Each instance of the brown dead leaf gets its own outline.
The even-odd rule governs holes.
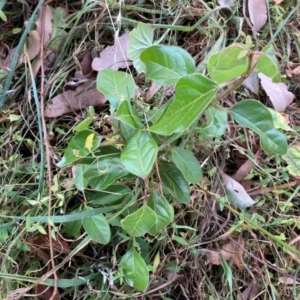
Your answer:
[[[42,35],[42,23],[44,26],[44,36],[43,41],[44,45],[46,45],[50,39],[53,31],[52,23],[53,15],[51,8],[49,5],[46,5],[43,9],[43,5],[40,9],[39,17],[35,23],[37,27],[36,30],[39,34],[41,37]],[[44,9],[44,15],[42,14],[42,10]],[[42,17],[43,16],[44,16],[43,20]]]
[[[117,70],[121,68],[126,68],[133,64],[130,60],[127,55],[127,48],[129,40],[129,35],[130,34],[126,33],[121,36],[115,39],[115,42],[113,46],[109,46],[104,49],[100,54],[100,58],[94,58],[92,65],[93,70],[98,71],[104,70],[105,69],[110,68],[114,70]]]
[[[206,263],[207,264],[217,265],[221,265],[222,264],[220,256],[221,253],[226,261],[227,260],[233,259],[236,266],[240,269],[244,269],[244,265],[242,261],[243,250],[244,244],[244,240],[241,238],[237,240],[238,244],[231,242],[228,243],[224,245],[220,251],[213,250],[207,249],[203,249],[203,254],[205,254],[207,258]]]
[[[259,31],[265,24],[267,20],[267,12],[266,1],[264,0],[248,0],[248,9],[251,22],[255,31]]]
[[[158,91],[160,90],[161,86],[159,85],[154,81],[152,81],[151,85],[146,94],[145,98],[145,102],[149,102]]]
[[[278,5],[282,3],[284,0],[273,0],[274,3]]]
[[[53,118],[58,117],[65,114],[74,112],[88,107],[89,106],[103,106],[107,101],[104,95],[100,92],[94,87],[90,88],[93,84],[93,80],[87,80],[81,84],[74,90],[66,90],[52,99],[51,102],[45,110],[45,117]]]
[[[283,112],[286,108],[288,106],[292,103],[294,96],[291,92],[288,91],[287,86],[283,83],[274,83],[271,78],[261,73],[258,74],[258,75],[261,81],[261,84],[273,105],[274,109],[278,112]]]
[[[258,76],[256,72],[252,72],[246,79],[243,83],[243,87],[244,86],[249,90],[256,95],[258,95],[259,91],[259,81]]]
[[[259,285],[253,281],[243,292],[239,297],[238,300],[250,300],[255,298],[258,294],[260,289],[259,290]]]
[[[287,285],[293,285],[295,283],[295,279],[291,277],[284,276],[277,278],[280,280],[278,281]],[[296,281],[296,284],[300,284],[300,281]]]
[[[39,295],[39,297],[43,298],[45,300],[50,300],[52,296],[54,291],[54,287],[38,284],[35,288],[35,294]],[[58,293],[51,299],[53,300],[61,300],[60,294]]]
[[[300,73],[300,66],[296,67],[295,69],[293,69],[291,73],[294,75],[299,75]]]
[[[90,79],[96,77],[96,73],[92,68],[92,61],[93,63],[92,52],[90,51],[88,51],[83,58],[80,65],[81,65],[81,71],[83,75]]]
[[[230,177],[238,182],[240,182],[248,175],[252,168],[254,164],[253,160],[252,160],[249,158],[242,164],[236,172],[236,173]],[[260,153],[260,148],[255,155],[255,159],[257,160]]]

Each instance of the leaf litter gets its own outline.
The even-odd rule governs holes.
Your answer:
[[[248,0],[248,10],[251,22],[253,26],[253,28],[256,32],[260,30],[265,24],[267,20],[267,10],[266,1],[264,0]]]

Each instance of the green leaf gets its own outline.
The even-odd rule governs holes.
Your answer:
[[[214,138],[222,136],[225,132],[227,127],[227,112],[218,110],[213,107],[209,107],[205,112],[207,122],[201,125],[198,131],[201,139]]]
[[[280,82],[280,75],[278,62],[275,55],[275,51],[272,45],[269,45],[265,47],[261,50],[266,54],[264,55],[259,55],[257,63],[254,70],[256,72],[260,72],[269,77],[273,79],[271,80],[276,83]]]
[[[84,179],[84,174],[89,167],[89,165],[81,164],[77,165],[76,164],[75,173],[75,185],[77,189],[83,192],[86,187],[87,187],[88,183],[87,179],[85,177]]]
[[[102,158],[93,163],[89,167],[84,173],[84,177],[88,182],[88,183],[93,189],[100,190],[106,189],[109,185],[113,184],[116,180],[121,178],[128,174],[128,171],[124,167],[121,162],[120,158],[114,157],[109,158]]]
[[[178,47],[170,46],[157,45],[149,47],[141,53],[140,57],[141,61],[145,64],[146,68],[146,77],[154,80],[161,85],[172,85],[176,83],[182,76],[193,73],[195,70],[195,64],[193,59],[188,52],[183,49]]]
[[[182,203],[188,203],[190,200],[190,191],[188,182],[185,179],[180,171],[173,165],[169,163],[159,163],[159,170],[162,181],[164,186],[168,188],[176,199],[177,200]]]
[[[157,219],[156,221],[149,230],[150,234],[155,235],[159,232],[163,230],[168,224],[174,220],[174,210],[172,206],[168,203],[166,199],[161,196],[160,194],[155,191],[149,196],[149,197],[147,201],[147,205],[155,212]]]
[[[129,101],[123,101],[119,106],[116,115],[116,119],[120,121],[125,124],[126,124],[135,129],[139,129],[143,126],[140,120],[137,110],[131,105]]]
[[[98,214],[98,215],[83,219],[82,223],[85,230],[90,238],[91,238],[95,241],[101,244],[105,244],[109,243],[111,237],[111,233],[109,224],[106,219],[102,214]],[[87,210],[88,210],[92,209],[87,207],[86,206]]]
[[[208,106],[215,95],[217,91],[215,83],[200,74],[194,74],[185,76],[178,80],[175,89],[175,99],[173,100],[157,123],[150,127],[150,131],[164,135],[170,135],[175,132],[182,132],[187,129]]]
[[[244,100],[234,105],[230,110],[233,117],[239,124],[248,128],[252,130],[257,133],[260,137],[260,143],[263,150],[269,153],[285,154],[287,151],[287,141],[285,135],[275,129],[273,123],[271,114],[268,109],[264,105],[259,102],[255,100]]]
[[[296,143],[288,148],[287,153],[281,157],[288,163],[287,168],[289,173],[295,176],[300,176],[300,147],[299,143]]]
[[[148,176],[152,169],[157,156],[158,149],[157,145],[155,141],[150,134],[144,131],[138,131],[132,135],[127,142],[121,154],[121,159],[126,169],[131,173],[137,176],[144,178]]]
[[[150,207],[145,205],[146,206],[143,206],[133,213],[129,215],[123,220],[121,221],[122,227],[128,234],[134,237],[137,237],[142,236],[146,233],[148,233],[150,229],[155,223],[157,219],[155,213]]]
[[[133,64],[135,68],[139,73],[144,72],[145,72],[145,66],[141,60],[140,59],[140,53],[147,48],[152,45],[153,41],[153,30],[152,30],[150,25],[148,24],[142,23],[138,23],[137,28],[133,29],[129,34],[130,38],[128,45],[127,54],[130,59],[133,60]]]
[[[293,129],[289,126],[287,121],[288,115],[284,114],[285,113],[280,113],[274,110],[275,109],[268,108],[269,112],[271,113],[274,126],[277,129],[281,129],[287,131],[293,131]]]
[[[67,234],[72,237],[74,237],[76,238],[80,236],[80,229],[82,224],[82,220],[74,220],[70,222],[66,222],[64,225],[64,229]],[[71,215],[79,212],[76,210],[73,211],[69,214]]]
[[[135,249],[126,252],[126,253],[122,258],[120,262],[121,268],[125,276],[126,280],[129,285],[134,287],[136,290],[143,291],[147,288],[149,279],[149,273],[148,268],[144,260],[143,259]]]
[[[177,167],[182,173],[185,179],[189,182],[194,184],[199,183],[200,180],[202,176],[202,170],[198,161],[195,157],[192,152],[186,150],[179,147],[172,147],[171,150],[172,159],[175,164]]]
[[[64,165],[66,165],[72,163],[81,159],[85,157],[89,154],[94,151],[99,147],[101,139],[101,137],[97,132],[89,130],[83,130],[74,136],[69,143],[66,149],[64,154],[65,160]],[[92,134],[93,136],[92,143],[90,148],[86,148],[86,142],[89,137],[91,137]]]
[[[7,22],[7,17],[6,16],[0,8],[0,20],[1,18],[3,22]]]
[[[245,50],[247,50],[244,45],[240,44],[232,44],[232,45],[224,49],[220,52],[210,56],[207,66],[208,72],[211,78],[218,83],[223,83],[231,80],[241,75],[247,71],[249,63],[249,59],[248,56],[243,55]]]
[[[110,205],[117,201],[121,199],[127,194],[131,191],[130,190],[127,186],[119,185],[110,185],[108,188],[102,191],[99,191],[94,194],[90,197],[89,198],[89,202],[90,202],[94,205]]]
[[[135,91],[135,84],[134,80],[131,75],[125,72],[117,71],[110,69],[106,69],[99,72],[97,76],[97,87],[100,92],[102,92],[109,101],[112,106],[116,109],[121,102],[125,100],[129,101],[132,97]]]
[[[85,130],[87,130],[90,125],[93,121],[93,118],[92,117],[88,117],[82,121],[77,125],[73,128],[73,131],[78,132]]]

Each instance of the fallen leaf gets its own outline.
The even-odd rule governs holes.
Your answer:
[[[53,30],[52,23],[53,16],[51,8],[49,5],[47,5],[43,8],[43,5],[40,9],[39,17],[35,23],[36,25],[36,31],[39,33],[40,37],[44,33],[43,42],[45,46],[50,40],[51,36]],[[42,23],[44,27],[44,31],[43,33],[42,31]],[[44,8],[44,15],[42,13],[42,12]],[[42,20],[42,16],[45,16],[44,17]]]
[[[233,175],[230,177],[238,182],[240,182],[248,175],[252,168],[254,164],[254,162],[253,160],[249,158],[241,165],[234,175]],[[255,155],[255,156],[256,161],[260,153],[260,148]]]
[[[296,284],[300,284],[300,281],[295,281],[295,278],[284,276],[277,278],[280,280],[278,281],[287,285],[292,285],[296,283]]]
[[[256,298],[256,297],[259,293],[259,286],[254,280],[243,292],[239,297],[238,300],[251,300]]]
[[[221,6],[230,7],[235,5],[235,0],[218,0],[219,5]]]
[[[127,48],[129,41],[129,35],[130,34],[126,33],[121,36],[115,39],[115,42],[113,46],[109,46],[104,49],[100,54],[100,58],[94,58],[92,65],[92,68],[96,71],[100,71],[105,69],[110,68],[114,70],[117,70],[121,68],[127,68],[127,67],[132,65],[132,63],[128,57],[127,54]]]
[[[287,86],[283,83],[274,83],[271,78],[261,73],[258,74],[258,75],[261,81],[261,84],[273,105],[274,109],[279,112],[283,112],[286,108],[286,107],[292,103],[294,95],[290,92],[288,91]]]
[[[248,89],[253,93],[257,95],[258,95],[259,91],[259,81],[258,76],[256,72],[252,72],[246,79],[243,83],[243,87],[244,86]]]
[[[236,240],[237,243],[230,242],[224,245],[220,251],[213,250],[209,249],[203,249],[201,252],[207,256],[206,264],[219,265],[223,264],[222,263],[220,255],[221,255],[221,253],[225,260],[228,260],[233,259],[236,266],[240,269],[244,269],[244,265],[242,261],[243,249],[244,245],[244,241],[242,238],[238,238],[240,239]]]
[[[255,31],[259,31],[265,24],[267,20],[267,12],[266,1],[264,0],[248,0],[248,9],[251,22]]]
[[[58,117],[64,114],[71,113],[88,107],[89,106],[103,106],[107,101],[104,95],[95,88],[90,88],[93,84],[93,80],[87,80],[81,84],[74,90],[67,90],[53,98],[52,98],[51,102],[45,110],[45,117],[53,118]]]
[[[282,3],[284,0],[273,0],[274,3],[278,5]]]
[[[90,51],[88,51],[83,58],[80,64],[81,66],[81,71],[83,75],[90,79],[94,77],[96,77],[96,72],[92,69],[92,61],[93,63],[92,52]],[[94,72],[95,74],[93,74]]]
[[[161,86],[159,85],[154,81],[152,81],[151,85],[146,94],[145,98],[145,102],[149,102],[158,91],[160,90]]]
[[[293,69],[291,73],[294,75],[299,75],[300,73],[300,66],[296,67],[295,69]]]
[[[54,291],[54,287],[42,285],[43,284],[38,284],[35,288],[35,294],[37,294],[37,295],[45,300],[50,300],[52,296]],[[52,300],[60,300],[61,298],[59,292],[57,292],[57,293]]]
[[[220,171],[221,177],[222,177],[227,196],[228,200],[232,205],[237,207],[240,208],[246,208],[252,206],[258,202],[254,201],[249,195],[246,191],[241,184],[236,181],[229,176],[224,173],[224,172]]]

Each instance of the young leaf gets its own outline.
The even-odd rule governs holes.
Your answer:
[[[96,150],[99,146],[101,139],[100,135],[96,132],[89,130],[83,130],[78,133],[72,138],[67,147],[64,154],[65,160],[64,165],[66,165],[79,160],[85,157],[92,152]]]
[[[97,86],[98,90],[102,92],[109,101],[111,105],[116,109],[120,103],[125,99],[130,100],[133,95],[135,91],[135,84],[134,80],[131,75],[125,72],[117,71],[110,69],[106,69],[99,72],[97,76]]]
[[[261,84],[266,93],[269,97],[271,102],[272,102],[274,109],[278,112],[283,112],[286,108],[288,106],[292,103],[294,96],[291,92],[288,91],[287,86],[283,83],[282,82],[276,83],[272,82],[271,78],[259,72],[258,77],[260,78]]]
[[[133,286],[136,290],[143,291],[147,288],[148,283],[149,279],[149,273],[148,268],[144,260],[143,259],[135,249],[134,249],[127,251],[125,255],[122,258],[120,262],[121,268],[124,273],[126,280],[130,286]]]
[[[139,117],[136,109],[132,106],[131,105],[129,101],[124,101],[119,105],[116,116],[117,115],[116,119],[117,119],[135,129],[140,129],[142,126],[142,124]]]
[[[144,131],[138,131],[132,135],[127,142],[121,154],[121,159],[126,169],[131,173],[137,176],[144,178],[148,176],[151,171],[157,156],[158,149],[157,145],[155,141],[150,134]]]
[[[157,219],[155,213],[150,207],[145,205],[146,206],[143,206],[133,213],[129,215],[123,220],[121,222],[123,229],[130,235],[134,237],[137,237],[142,236],[146,233],[149,232],[150,228],[156,223]]]
[[[110,227],[106,219],[102,214],[99,214],[88,218],[84,218],[82,221],[83,226],[89,237],[90,237],[97,242],[101,244],[107,244],[110,240],[111,234]]]
[[[188,182],[185,179],[180,171],[173,165],[169,163],[159,163],[159,172],[164,186],[165,186],[171,191],[173,195],[176,199],[177,200],[182,203],[188,203],[190,200],[190,191]]]
[[[280,82],[280,77],[279,66],[275,55],[275,51],[273,45],[269,45],[265,47],[261,50],[266,54],[263,54],[259,55],[254,71],[258,73],[260,72],[269,77],[271,77],[273,82]]]
[[[146,68],[146,74],[147,78],[155,80],[158,84],[163,85],[171,85],[176,83],[182,76],[193,73],[195,70],[195,64],[193,59],[188,52],[181,48],[172,46],[159,46],[155,45],[157,46],[152,46],[143,51],[140,56],[141,61],[145,64]]]
[[[193,183],[195,184],[199,182],[202,176],[202,170],[198,161],[195,157],[192,152],[186,150],[179,147],[172,147],[171,150],[172,157],[173,161],[177,167],[182,173],[184,177],[188,182]]]
[[[110,185],[114,183],[116,179],[119,179],[128,174],[128,171],[124,168],[120,159],[116,157],[111,158],[101,158],[89,166],[85,171],[83,175],[88,182],[88,183],[93,189],[102,190],[106,188]]]
[[[239,208],[244,208],[252,206],[257,202],[252,199],[245,190],[242,185],[227,175],[223,172],[221,172],[221,174],[224,184],[227,195],[228,201],[233,205]]]
[[[230,110],[233,117],[239,124],[248,128],[252,130],[257,133],[260,137],[260,143],[263,150],[269,153],[285,154],[287,150],[287,141],[285,135],[275,129],[273,124],[272,117],[268,109],[264,105],[259,102],[255,100],[244,100],[234,105]]]
[[[247,55],[242,55],[246,49],[243,44],[232,44],[232,45],[222,50],[221,52],[211,55],[208,61],[207,68],[209,74],[212,79],[218,83],[223,83],[231,80],[241,75],[247,71],[249,62],[249,59]]]
[[[156,221],[149,230],[149,234],[155,235],[166,227],[169,223],[173,221],[174,217],[174,210],[172,206],[167,202],[168,201],[155,191],[150,195],[149,199],[148,197],[147,205],[155,212],[157,219]]]
[[[175,89],[175,98],[167,108],[162,116],[157,123],[150,127],[150,131],[164,135],[170,135],[175,132],[182,132],[187,129],[208,106],[215,95],[217,91],[215,83],[200,74],[194,74],[185,76],[178,80]]]
[[[287,153],[281,157],[288,163],[287,168],[289,173],[295,176],[300,176],[300,144],[298,143],[296,143],[288,148]]]
[[[133,59],[133,64],[135,68],[139,73],[144,72],[145,72],[145,66],[141,60],[140,59],[140,54],[147,48],[152,45],[153,41],[153,30],[152,30],[150,25],[148,24],[142,23],[138,23],[137,28],[133,29],[130,33],[130,40],[128,46],[128,53],[127,51],[128,56],[132,61]]]

